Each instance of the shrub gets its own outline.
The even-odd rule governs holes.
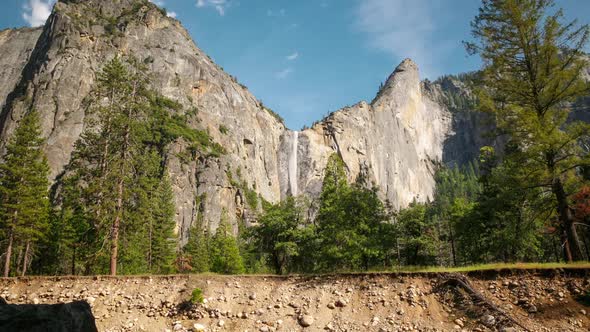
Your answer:
[[[202,290],[200,288],[196,288],[192,291],[191,295],[191,299],[190,300],[192,304],[199,304],[204,302],[204,299]]]

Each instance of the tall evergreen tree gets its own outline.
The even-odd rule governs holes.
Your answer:
[[[187,256],[189,264],[190,271],[200,273],[207,272],[211,270],[210,245],[210,240],[208,231],[204,227],[201,216],[200,214],[196,224],[192,226],[189,232],[189,238],[187,243],[183,249],[184,254]]]
[[[389,216],[382,201],[378,197],[376,188],[368,189],[362,185],[362,180],[349,187],[347,181],[343,161],[337,154],[333,154],[329,159],[325,172],[319,208],[316,219],[317,243],[316,268],[320,270],[329,271],[349,269],[367,269],[372,266],[385,264],[384,259],[389,256],[386,248],[392,244],[387,242],[391,237],[391,225],[389,221]]]
[[[70,220],[62,225],[62,229],[75,229],[72,244],[84,244],[85,273],[104,272],[104,263],[108,257],[108,271],[115,275],[119,264],[123,273],[143,273],[151,271],[162,273],[170,270],[176,246],[173,240],[173,206],[171,188],[164,174],[163,152],[168,143],[184,134],[193,135],[194,141],[201,136],[186,127],[185,119],[173,120],[169,112],[179,110],[177,104],[162,97],[148,88],[148,76],[146,68],[134,58],[123,60],[116,58],[106,64],[104,68],[97,76],[97,85],[88,100],[89,108],[88,126],[78,142],[63,180],[64,188],[61,194],[63,217]],[[172,125],[180,134],[167,131]]]
[[[514,141],[518,147],[505,156],[521,169],[526,169],[523,183],[530,188],[543,188],[553,195],[553,203],[564,239],[564,255],[568,261],[584,259],[571,210],[570,194],[576,191],[577,176],[574,169],[588,165],[589,161],[579,145],[580,140],[587,139],[590,133],[590,125],[579,122],[568,122],[569,110],[565,107],[567,102],[588,94],[590,86],[582,79],[583,71],[588,64],[582,55],[590,34],[588,25],[577,26],[576,22],[563,23],[563,11],[553,10],[554,0],[483,0],[479,14],[472,23],[472,32],[477,42],[467,44],[468,52],[480,55],[484,63],[483,80],[486,86],[479,92],[479,99],[482,109],[493,112],[496,116],[498,127]]]
[[[251,243],[253,248],[267,255],[270,264],[276,273],[281,274],[292,272],[302,265],[299,258],[307,254],[312,254],[305,251],[306,244],[312,241],[313,231],[312,227],[308,224],[304,218],[304,212],[296,198],[290,196],[286,200],[267,208],[264,214],[259,220],[259,224],[246,231],[248,234],[247,238]]]
[[[0,222],[3,237],[6,241],[4,256],[4,276],[9,277],[13,259],[12,255],[17,243],[24,247],[21,264],[20,257],[17,263],[20,268],[20,274],[25,276],[37,243],[43,238],[48,226],[49,204],[48,195],[49,181],[48,183],[49,168],[42,150],[43,141],[37,112],[33,110],[24,116],[7,145],[3,163],[0,163]]]
[[[213,272],[227,274],[239,274],[245,271],[244,266],[237,242],[228,219],[227,211],[223,210],[219,226],[216,231],[215,235],[211,238],[210,249],[211,271]]]

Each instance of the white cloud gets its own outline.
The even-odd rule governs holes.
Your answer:
[[[226,8],[229,7],[229,1],[227,0],[197,0],[196,5],[198,8],[210,7],[214,8],[219,14],[219,15],[224,16],[225,14]]]
[[[151,2],[160,7],[163,7],[165,4],[166,3],[162,0],[148,0]]]
[[[286,10],[283,8],[282,8],[278,10],[273,10],[271,9],[267,10],[267,16],[272,17],[284,17],[286,14]]]
[[[24,12],[22,15],[23,18],[30,26],[35,27],[45,24],[46,20],[50,16],[53,5],[55,2],[55,0],[27,0],[27,3],[23,6]]]
[[[299,57],[299,53],[297,52],[295,52],[287,56],[286,55],[286,59],[289,61],[292,61],[298,58]]]
[[[294,72],[294,69],[290,67],[288,67],[276,73],[275,76],[278,79],[284,79],[288,77],[288,76]]]
[[[420,66],[423,76],[429,76],[441,74],[436,67],[437,58],[441,58],[448,49],[449,45],[435,37],[436,32],[434,18],[436,17],[437,7],[431,0],[361,0],[357,10],[357,27],[368,35],[368,45],[374,48],[391,54],[399,59],[410,57]]]
[[[173,18],[177,18],[177,13],[173,11],[171,11],[167,13],[167,16]]]

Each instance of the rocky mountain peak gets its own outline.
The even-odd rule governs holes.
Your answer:
[[[174,141],[166,152],[166,167],[175,196],[177,231],[181,239],[185,239],[191,226],[200,218],[214,231],[224,210],[237,229],[237,220],[254,221],[263,201],[276,202],[290,194],[297,193],[314,197],[320,192],[326,163],[332,154],[338,153],[345,163],[350,182],[362,175],[380,187],[382,195],[396,207],[403,207],[415,200],[424,201],[432,197],[435,183],[433,175],[442,158],[449,130],[450,116],[443,107],[422,90],[418,67],[412,60],[406,59],[397,66],[371,104],[361,103],[343,109],[306,130],[291,132],[234,77],[226,73],[199,49],[179,21],[165,17],[165,12],[146,0],[59,0],[44,30],[0,33],[0,105],[4,105],[0,114],[0,153],[24,114],[33,108],[39,111],[52,180],[60,177],[68,165],[76,142],[84,130],[86,118],[84,99],[94,87],[96,73],[114,56],[133,55],[144,63],[152,74],[151,88],[180,104],[179,115],[190,117],[189,126],[206,134],[214,142],[222,146],[225,153],[217,156],[186,154],[186,141]]]

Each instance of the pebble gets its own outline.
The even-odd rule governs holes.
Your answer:
[[[490,315],[484,315],[482,318],[482,322],[485,326],[490,327],[494,326],[496,322],[496,320],[494,316]]]
[[[311,326],[314,322],[314,320],[313,316],[309,315],[302,315],[299,319],[299,324],[303,327],[307,327]]]

